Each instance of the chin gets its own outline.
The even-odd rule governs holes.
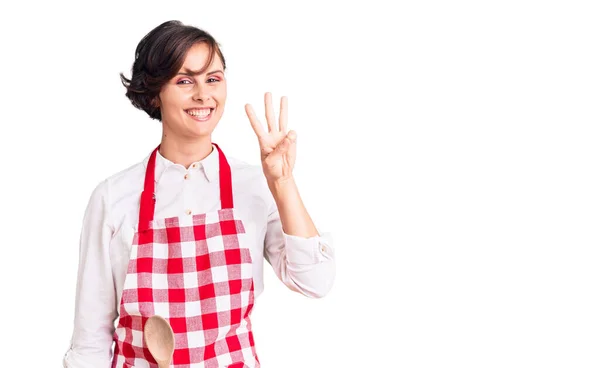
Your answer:
[[[216,124],[212,124],[209,126],[195,126],[191,129],[191,133],[195,136],[199,138],[203,138],[209,136],[211,136],[213,132],[216,127]]]
[[[216,127],[218,121],[216,121],[215,117],[213,117],[207,121],[197,121],[192,118],[191,123],[185,124],[188,126],[190,133],[196,136],[201,137],[210,136]]]

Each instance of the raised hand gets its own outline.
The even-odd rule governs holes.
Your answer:
[[[264,175],[269,183],[282,182],[292,178],[292,171],[294,166],[296,154],[296,133],[293,131],[287,131],[287,116],[288,110],[287,97],[281,97],[279,120],[277,125],[273,108],[271,93],[267,92],[264,97],[265,103],[265,112],[268,129],[266,133],[250,104],[245,104],[245,110],[254,131],[258,138],[260,149],[261,159]]]

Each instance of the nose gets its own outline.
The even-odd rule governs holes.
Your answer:
[[[196,83],[196,84],[194,88],[193,99],[197,101],[199,101],[206,102],[210,100],[210,96],[208,92],[208,88],[200,83]]]

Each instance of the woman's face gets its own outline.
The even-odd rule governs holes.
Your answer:
[[[194,72],[200,71],[209,59],[209,46],[203,42],[190,47],[186,55],[185,60],[178,74],[164,85],[159,94],[159,101],[164,132],[187,138],[196,138],[210,135],[216,126],[223,113],[227,92],[227,88],[222,61],[216,54],[211,64],[203,74],[194,74]]]

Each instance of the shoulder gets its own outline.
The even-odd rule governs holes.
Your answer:
[[[260,165],[248,163],[248,162],[235,157],[229,157],[228,155],[227,160],[231,168],[232,175],[232,179],[236,181],[245,183],[247,184],[261,181],[264,177],[262,172],[262,168]]]
[[[143,180],[148,159],[148,157],[146,157],[138,162],[122,168],[107,177],[103,181],[108,188],[110,195],[113,199],[117,199],[122,196],[134,191],[139,193],[143,188]]]
[[[260,200],[264,204],[270,205],[272,198],[267,182],[260,164],[252,164],[238,158],[228,156],[227,158],[231,168],[232,178],[232,184],[234,191],[234,195],[243,195],[248,197],[252,197],[256,200]]]
[[[139,194],[143,188],[143,179],[145,175],[145,170],[149,156],[136,163],[122,168],[101,180],[93,190],[92,197],[96,200],[102,199],[110,208],[125,197],[134,194]]]

